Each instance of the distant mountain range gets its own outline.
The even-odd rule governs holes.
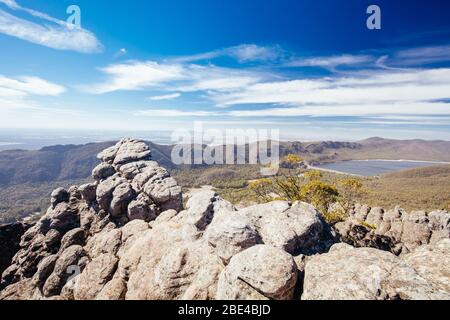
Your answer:
[[[28,183],[46,183],[50,182],[83,179],[90,176],[93,169],[100,161],[95,157],[100,151],[113,145],[115,142],[103,142],[83,145],[61,145],[46,147],[39,150],[9,150],[0,152],[0,186],[7,186]],[[169,168],[173,166],[170,160],[170,153],[171,147],[159,145],[148,142],[152,150],[153,157],[159,162]]]
[[[9,150],[0,152],[0,222],[13,221],[34,212],[42,212],[48,205],[49,194],[54,188],[62,186],[68,187],[89,179],[93,168],[100,162],[96,157],[99,152],[115,143],[113,142],[104,142],[81,145],[62,145],[46,147],[39,150]],[[403,159],[450,162],[450,141],[400,140],[391,140],[379,138],[371,138],[366,140],[355,142],[322,141],[318,142],[281,142],[280,147],[280,155],[296,154],[314,164],[344,160],[381,159],[396,160]],[[183,172],[184,167],[177,167],[171,161],[171,153],[173,146],[163,145],[147,142],[152,151],[152,157],[168,170],[177,169],[178,173]],[[187,169],[184,175],[193,174]]]
[[[92,170],[100,161],[95,157],[100,151],[114,144],[114,142],[103,142],[83,145],[62,145],[46,147],[36,151],[20,150],[9,150],[0,152],[0,186],[7,186],[25,183],[43,183],[88,178]],[[398,160],[402,159],[415,160],[438,161],[450,162],[450,141],[400,140],[391,140],[379,138],[371,138],[357,142],[336,142],[332,141],[312,142],[281,142],[280,147],[280,155],[297,154],[312,162],[326,162],[344,160],[379,159]],[[151,142],[147,142],[151,148],[153,158],[165,167],[171,169],[175,167],[171,160],[171,154],[172,146],[160,145]]]
[[[313,162],[328,162],[346,160],[358,160],[375,159],[398,160],[437,161],[450,162],[450,141],[444,141],[408,140],[392,140],[375,137],[356,142],[339,142],[327,141],[308,143],[294,142],[282,143],[282,153],[296,153]]]

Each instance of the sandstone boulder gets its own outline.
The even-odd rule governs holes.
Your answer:
[[[207,228],[206,238],[209,244],[216,250],[216,254],[222,259],[224,263],[228,263],[233,256],[240,252],[257,244],[262,243],[262,240],[249,220],[242,216],[237,215],[230,212],[230,214],[214,219],[212,224]]]
[[[329,253],[311,257],[306,263],[302,299],[307,300],[356,300],[411,299],[448,299],[450,296],[416,272],[414,268],[391,253],[371,248],[355,248],[345,244],[337,244],[331,248]]]
[[[103,162],[93,169],[92,173],[92,177],[96,180],[98,181],[106,179],[115,174],[116,172],[114,168],[111,164]]]
[[[60,203],[69,201],[69,193],[63,188],[57,188],[59,189],[55,189],[51,194],[51,202],[50,200],[53,209],[54,208]]]
[[[260,299],[270,299],[285,300],[293,298],[295,286],[297,281],[297,267],[291,255],[280,249],[266,245],[256,245],[234,256],[231,260],[229,264],[220,275],[217,291],[217,299],[233,300]]]
[[[382,208],[370,208],[366,206],[357,205],[351,212],[349,218],[342,222],[337,223],[334,227],[341,241],[357,247],[371,247],[392,252],[396,255],[406,254],[412,251],[416,248],[424,244],[435,243],[442,239],[446,239],[450,238],[450,214],[443,211],[436,211],[429,213],[422,211],[416,211],[408,213],[399,207],[389,210],[385,212]]]

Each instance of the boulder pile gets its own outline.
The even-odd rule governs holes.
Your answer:
[[[149,148],[141,140],[125,139],[97,155],[102,163],[93,170],[93,183],[53,191],[51,198],[51,206],[43,217],[23,234],[18,250],[9,267],[2,273],[0,299],[54,299],[77,300],[170,299],[450,299],[450,241],[448,237],[415,247],[410,247],[399,257],[390,252],[372,248],[359,248],[338,242],[339,236],[323,220],[315,208],[307,203],[279,201],[249,207],[239,210],[212,191],[201,191],[192,195],[184,207],[180,187],[167,171],[152,160]]]
[[[341,241],[357,247],[370,247],[379,249],[389,251],[396,255],[401,255],[409,253],[413,251],[418,247],[425,244],[435,244],[441,240],[450,238],[450,213],[441,210],[428,213],[424,211],[415,211],[408,213],[399,207],[386,211],[382,208],[377,207],[371,208],[366,205],[356,205],[350,213],[349,218],[342,222],[336,224],[334,228],[340,237]]]
[[[20,248],[20,244],[21,238],[29,226],[28,224],[18,222],[10,224],[0,225],[0,275],[11,264],[11,260]],[[2,288],[0,285],[0,291]]]

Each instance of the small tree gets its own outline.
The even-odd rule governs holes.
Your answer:
[[[321,172],[317,170],[311,170],[301,174],[301,170],[288,169],[271,179],[264,178],[250,182],[249,187],[252,191],[256,193],[259,198],[266,202],[273,200],[272,194],[278,194],[279,198],[293,202],[298,201],[303,201],[314,205],[328,223],[335,223],[343,219],[343,211],[331,210],[332,204],[337,202],[339,198],[339,192],[336,187],[321,180],[323,176]],[[357,187],[355,183],[345,182],[344,186],[350,190]],[[297,162],[297,156],[289,156],[286,161]]]
[[[255,192],[258,197],[265,202],[267,202],[271,200],[270,193],[272,192],[273,188],[273,184],[271,180],[267,178],[262,178],[262,179],[251,181],[249,184],[249,188],[254,192]]]
[[[314,181],[319,180],[323,178],[323,173],[318,170],[311,170],[304,173],[304,177],[310,181]]]
[[[293,201],[302,201],[301,192],[301,183],[300,179],[296,176],[278,176],[274,178],[275,192],[279,194],[281,198],[286,200]]]
[[[303,161],[303,159],[297,155],[293,154],[289,154],[281,159],[281,167],[283,168],[292,169],[296,169]]]
[[[283,158],[281,162],[281,166],[287,170],[280,171],[278,175],[273,178],[273,183],[274,187],[273,192],[279,194],[280,198],[291,201],[297,201],[301,200],[300,192],[301,190],[301,183],[299,166],[303,159],[297,155],[293,154],[289,154]]]
[[[327,183],[323,182],[319,180],[313,180],[302,186],[301,191],[301,198],[305,201],[313,205],[324,215],[327,213],[330,207],[337,199],[339,195],[337,188]]]
[[[340,196],[338,201],[343,210],[345,214],[348,214],[349,210],[353,207],[356,202],[361,196],[363,193],[363,184],[360,179],[354,178],[345,178],[347,179],[342,179],[338,181],[339,192]]]

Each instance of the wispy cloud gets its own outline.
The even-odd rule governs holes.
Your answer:
[[[20,6],[14,1],[16,0],[0,0],[0,3],[2,3],[6,5],[12,9],[20,9]]]
[[[180,65],[174,65],[162,64],[152,61],[146,61],[142,62],[138,61],[131,61],[125,63],[117,64],[113,64],[100,69],[108,77],[105,82],[84,87],[84,90],[91,93],[101,94],[121,90],[140,90],[145,88],[156,87],[167,82],[185,79],[186,76],[183,67]]]
[[[394,70],[416,67],[424,67],[433,64],[446,63],[450,62],[450,45],[443,45],[441,46],[437,46],[417,47],[394,51],[384,54],[376,60],[376,65],[381,68]]]
[[[338,66],[350,66],[361,65],[369,62],[374,60],[374,58],[368,55],[355,55],[343,54],[345,55],[329,56],[317,57],[295,58],[285,64],[291,67],[315,67],[334,68]]]
[[[341,117],[345,116],[372,117],[379,119],[390,116],[405,116],[450,115],[450,68],[431,68],[427,69],[391,67],[387,66],[388,55],[377,57],[375,53],[370,54],[340,55],[290,59],[288,63],[279,60],[274,66],[282,66],[281,70],[272,67],[258,68],[247,66],[222,67],[211,64],[192,63],[200,56],[184,60],[146,61],[130,61],[123,63],[110,65],[100,70],[106,75],[105,81],[88,87],[91,93],[103,93],[121,90],[148,90],[168,93],[148,97],[152,101],[175,99],[186,93],[196,93],[195,98],[223,109],[211,110],[188,110],[186,106],[176,109],[146,109],[133,112],[134,116],[163,117],[230,117],[234,118],[269,117]],[[339,66],[352,66],[346,73],[334,72],[326,76],[294,73],[290,75],[283,71],[288,67],[321,67],[332,71]],[[441,59],[446,53],[441,49],[422,48],[409,51],[405,50],[391,52],[391,56],[414,59],[419,55]],[[249,52],[236,54],[236,60],[253,59],[255,54],[248,45],[242,45]],[[219,51],[212,53],[205,53],[202,57],[219,55]]]
[[[34,10],[22,7],[16,2],[12,0],[0,0],[0,3],[4,4],[10,9],[14,11],[20,10],[40,19],[41,23],[34,22],[20,18],[12,14],[0,9],[0,32],[23,40],[55,49],[62,50],[69,50],[84,53],[94,53],[102,50],[102,45],[91,31],[81,28],[77,28],[67,24],[66,22],[52,17],[44,13]],[[54,25],[48,25],[49,21]]]
[[[152,101],[169,100],[175,99],[181,96],[181,94],[179,93],[172,93],[174,94],[170,94],[157,96],[148,97],[147,99]]]
[[[14,79],[0,75],[0,108],[4,109],[7,108],[36,108],[39,106],[34,102],[26,98],[32,96],[58,96],[67,90],[64,87],[54,83],[52,83],[40,78],[27,76]]]
[[[260,83],[244,88],[240,91],[221,94],[210,94],[210,98],[219,105],[226,107],[240,106],[239,110],[231,110],[225,114],[234,117],[300,117],[304,116],[325,117],[347,117],[351,116],[360,117],[370,116],[382,118],[386,116],[401,115],[408,117],[414,116],[445,115],[450,116],[450,110],[450,69],[446,68],[439,69],[399,71],[386,70],[366,73],[364,77],[340,77],[313,79],[301,79],[284,81]],[[251,108],[245,109],[246,104]]]
[[[19,95],[25,96],[26,95],[38,95],[57,96],[66,91],[64,87],[54,83],[49,82],[41,78],[28,76],[20,77],[16,79],[10,78],[0,75],[0,90],[8,90],[19,93]]]
[[[133,115],[137,116],[154,117],[204,117],[218,115],[218,113],[217,112],[207,111],[191,111],[171,109],[148,109],[146,110],[141,110],[133,112]]]
[[[216,91],[227,91],[237,89],[262,81],[262,76],[260,73],[236,69],[216,67],[212,65],[204,66],[192,64],[170,63],[160,63],[153,61],[131,61],[124,63],[110,65],[104,68],[100,69],[107,77],[106,81],[96,84],[91,84],[82,88],[89,93],[101,94],[121,90],[139,90],[155,88],[166,89],[170,91],[190,92],[211,90]]]
[[[116,59],[121,57],[127,54],[128,52],[126,48],[121,48],[114,54],[113,58]]]
[[[394,57],[397,61],[395,62],[405,65],[420,65],[433,63],[440,62],[446,62],[450,61],[450,45],[445,45],[443,46],[436,46],[416,48],[408,49],[397,52]]]
[[[417,102],[400,102],[402,103],[380,104],[367,104],[363,105],[359,104],[351,105],[313,105],[293,107],[285,107],[269,108],[254,110],[247,110],[231,111],[227,113],[229,116],[238,117],[293,117],[304,116],[327,117],[349,117],[354,116],[358,117],[371,116],[376,116],[384,118],[394,115],[403,115],[403,119],[417,118],[417,116],[443,115],[450,116],[450,104],[445,103]]]
[[[193,111],[178,109],[148,109],[135,111],[131,114],[135,116],[156,117],[228,117],[248,119],[249,118],[265,118],[316,117],[358,117],[361,119],[368,117],[372,117],[373,121],[389,121],[396,120],[409,123],[413,120],[416,123],[447,123],[450,118],[450,104],[446,103],[422,102],[401,102],[392,104],[340,105],[311,105],[292,107],[276,107],[245,110],[215,111]]]
[[[179,57],[171,60],[181,63],[192,62],[196,62],[204,60],[211,60],[220,57],[228,56],[236,60],[241,63],[256,62],[273,61],[280,57],[282,51],[280,47],[276,46],[260,46],[253,44],[244,44],[236,46],[223,49],[215,50],[203,53],[187,56]]]
[[[236,58],[239,62],[262,61],[271,61],[275,60],[279,57],[281,53],[281,49],[278,47],[265,47],[259,46],[252,44],[245,44],[237,46],[224,50],[225,53],[231,56]]]
[[[189,65],[185,67],[186,79],[188,80],[184,83],[174,84],[177,90],[184,92],[206,91],[219,92],[227,92],[241,89],[248,86],[255,84],[270,78],[271,74],[248,70],[219,67],[212,65],[205,66],[197,65]]]

